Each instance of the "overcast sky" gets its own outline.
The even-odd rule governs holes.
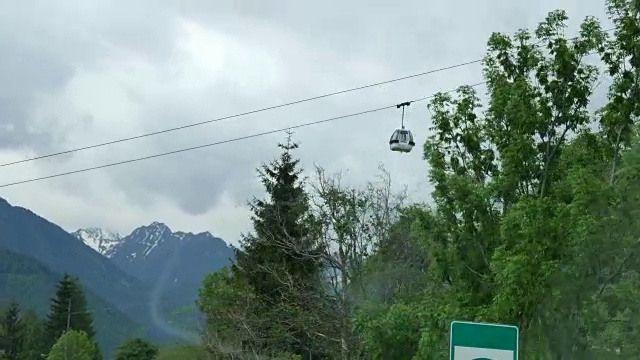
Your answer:
[[[72,0],[7,1],[0,11],[0,164],[216,118],[478,59],[484,54],[486,40],[492,31],[509,32],[535,26],[548,12],[561,6],[569,11],[573,33],[585,15],[605,17],[603,0],[558,1],[470,0],[389,2],[381,0],[325,1],[277,0],[90,1]],[[16,205],[24,206],[70,231],[82,227],[101,227],[125,233],[153,221],[163,221],[175,230],[209,231],[233,243],[249,226],[246,200],[263,192],[254,169],[280,153],[275,143],[284,139],[284,134],[277,134],[95,171],[4,188],[0,188],[0,195]],[[398,103],[481,81],[479,65],[471,66],[289,107],[67,155],[0,168],[0,184],[4,184],[239,137]],[[392,173],[395,185],[407,185],[413,200],[426,200],[431,190],[427,181],[427,168],[419,149],[406,156],[388,151],[388,138],[401,119],[398,110],[385,111],[295,130],[295,138],[302,144],[298,153],[307,169],[318,163],[330,170],[348,169],[348,178],[354,185],[372,179],[382,162]],[[421,148],[430,123],[425,101],[409,107],[406,118]]]

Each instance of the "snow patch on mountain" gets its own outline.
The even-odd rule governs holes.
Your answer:
[[[179,231],[173,232],[166,224],[156,221],[148,225],[139,227],[133,230],[131,234],[125,236],[118,233],[98,228],[93,228],[79,229],[71,234],[82,241],[96,251],[109,258],[116,259],[120,259],[125,258],[131,261],[139,261],[148,257],[153,252],[160,248],[180,246],[180,243],[184,244],[210,240],[223,243],[224,248],[233,249],[233,246],[221,239],[216,237],[209,232],[202,232],[198,233]]]
[[[160,222],[155,222],[137,228],[125,236],[98,229],[83,229],[76,231],[74,235],[109,258],[111,262],[127,273],[137,278],[153,288],[155,293],[175,308],[188,306],[196,300],[203,280],[210,274],[218,271],[223,267],[231,264],[235,256],[234,247],[208,232],[195,233],[184,231],[173,232],[168,226]]]
[[[79,229],[71,233],[74,236],[99,253],[108,258],[112,257],[116,249],[123,241],[123,237],[121,234],[107,230],[98,228],[86,228],[84,229]]]

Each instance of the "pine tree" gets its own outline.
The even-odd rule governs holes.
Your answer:
[[[95,331],[93,327],[93,322],[91,314],[87,311],[87,302],[78,279],[65,274],[58,285],[55,296],[51,301],[50,309],[45,326],[45,331],[49,346],[52,346],[62,334],[68,330],[76,330],[86,333],[90,339],[94,339],[95,335]]]
[[[30,310],[23,310],[21,316],[21,321],[24,327],[24,340],[23,349],[21,353],[20,360],[41,360],[42,358],[41,354],[47,353],[49,350],[47,347],[45,335],[44,321],[38,318],[34,312]]]
[[[308,199],[300,176],[303,170],[299,168],[299,160],[293,158],[291,151],[298,148],[298,144],[293,142],[288,132],[287,143],[278,145],[283,151],[279,158],[259,168],[259,176],[269,196],[268,200],[254,199],[250,205],[253,214],[252,218],[254,233],[245,237],[242,242],[242,250],[236,249],[236,263],[234,267],[235,273],[245,277],[258,294],[273,299],[278,299],[284,285],[269,275],[273,272],[260,269],[269,265],[283,270],[304,284],[304,280],[316,278],[319,268],[319,261],[313,255],[315,243],[309,239],[310,232],[306,220],[309,208]],[[264,266],[254,266],[259,263]]]
[[[309,211],[309,203],[301,176],[302,170],[299,166],[299,160],[294,158],[291,152],[299,146],[291,140],[291,133],[288,133],[287,143],[277,145],[283,150],[279,158],[261,167],[258,172],[261,180],[268,194],[268,199],[264,200],[254,199],[250,204],[252,211],[253,233],[243,238],[241,250],[236,250],[236,261],[233,267],[233,276],[241,279],[250,285],[264,304],[265,311],[269,311],[274,318],[281,317],[272,323],[288,324],[283,328],[271,331],[279,331],[273,337],[278,339],[277,350],[304,354],[309,347],[308,342],[301,333],[305,326],[300,320],[299,314],[304,312],[304,307],[310,307],[313,301],[310,295],[317,293],[320,276],[321,263],[317,243],[313,240],[307,218]],[[295,339],[290,342],[282,339]]]
[[[2,330],[1,347],[4,352],[4,359],[11,360],[18,360],[21,351],[22,351],[24,339],[24,328],[20,318],[20,309],[18,303],[15,301],[11,301],[8,308],[4,314],[2,321]]]

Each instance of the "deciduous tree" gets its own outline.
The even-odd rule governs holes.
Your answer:
[[[316,235],[323,251],[319,254],[325,267],[332,301],[317,315],[326,321],[332,321],[332,330],[327,331],[326,339],[338,341],[341,359],[354,359],[359,353],[359,340],[354,332],[354,317],[356,306],[364,301],[371,291],[370,278],[364,278],[366,263],[379,246],[390,238],[390,229],[397,218],[406,196],[405,192],[393,193],[390,174],[381,166],[378,181],[373,181],[360,188],[353,187],[343,184],[343,173],[329,174],[322,168],[317,165],[314,179],[311,183],[311,212]],[[309,258],[318,255],[308,254]]]
[[[95,355],[95,343],[91,340],[87,334],[82,331],[71,330],[62,334],[53,346],[47,357],[47,360],[93,360]]]
[[[126,342],[118,350],[115,360],[154,360],[159,352],[158,347],[140,338],[136,338]]]

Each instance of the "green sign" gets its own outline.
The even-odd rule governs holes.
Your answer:
[[[518,360],[518,355],[519,331],[517,327],[508,325],[478,323],[458,321],[451,322],[450,337],[450,360]]]

